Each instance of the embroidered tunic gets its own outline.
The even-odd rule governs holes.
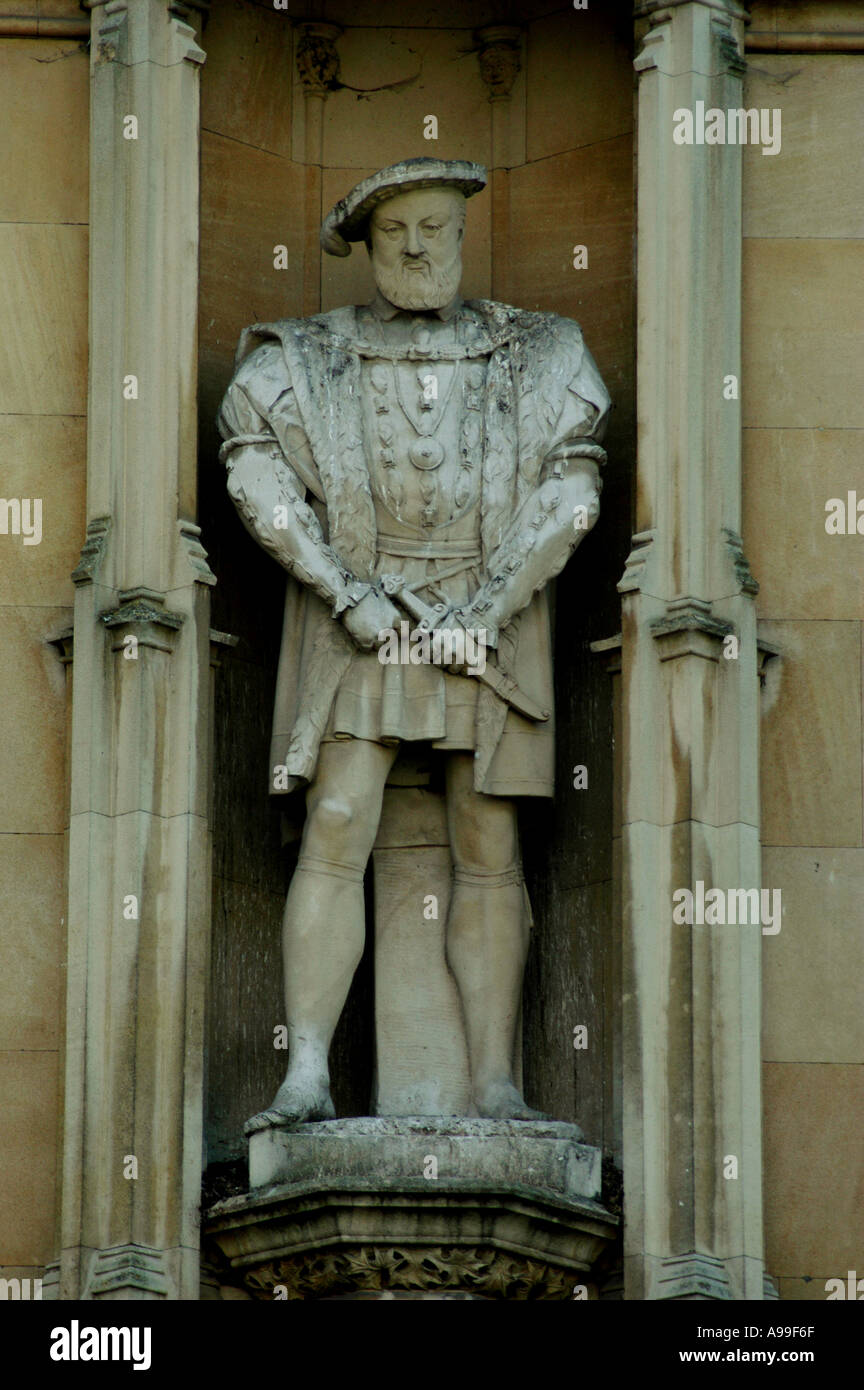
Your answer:
[[[576,325],[551,315],[527,314],[497,304],[457,302],[436,315],[398,311],[379,297],[372,306],[248,330],[237,358],[257,339],[264,340],[240,365],[223,403],[219,421],[229,470],[232,449],[249,441],[271,446],[272,467],[288,464],[299,495],[310,503],[333,553],[354,574],[367,581],[387,573],[404,574],[410,588],[426,602],[468,603],[489,577],[488,563],[527,491],[570,458],[603,460],[599,440],[609,400]],[[319,597],[289,578],[274,727],[273,760],[287,762],[292,787],[312,778],[319,742],[348,737],[425,743],[443,749],[475,749],[478,788],[492,795],[552,795],[555,722],[535,723],[520,716],[474,678],[451,675],[439,665],[381,664],[376,653],[359,652]],[[551,649],[546,594],[542,590],[501,630],[496,660],[544,708],[553,705]],[[545,353],[554,352],[558,372],[541,381]]]

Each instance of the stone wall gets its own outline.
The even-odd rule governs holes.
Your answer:
[[[4,267],[0,292],[0,491],[5,499],[41,499],[41,542],[25,545],[23,535],[0,534],[0,704],[3,714],[0,773],[3,795],[0,810],[0,1055],[0,1267],[5,1276],[40,1277],[55,1248],[56,1182],[59,1175],[65,982],[66,778],[66,678],[59,651],[48,640],[71,626],[73,591],[70,575],[77,562],[84,526],[87,378],[88,61],[80,36],[53,38],[0,36],[0,88],[3,92],[4,137],[0,145],[0,259]],[[82,22],[77,4],[55,0],[41,8],[46,15]]]
[[[339,78],[324,96],[297,80],[298,4],[281,13],[262,0],[214,4],[203,29],[200,351],[201,524],[214,571],[213,626],[238,638],[216,669],[213,958],[209,1035],[209,1159],[237,1158],[241,1120],[267,1098],[282,1066],[271,1033],[281,1014],[280,919],[291,859],[264,788],[282,599],[280,573],[244,532],[225,493],[214,420],[240,330],[249,322],[308,313],[366,297],[371,283],[362,248],[344,262],[321,257],[316,242],[321,213],[368,171],[406,154],[477,158],[495,169],[491,187],[470,204],[465,291],[577,317],[614,398],[603,519],[557,585],[559,788],[555,803],[524,825],[525,853],[538,925],[525,993],[526,1094],[620,1159],[616,1103],[618,968],[613,910],[612,701],[606,665],[587,645],[619,631],[616,585],[629,547],[633,479],[632,48],[629,6],[596,6],[578,15],[559,3],[514,4],[333,0],[321,20],[341,26]],[[862,839],[862,601],[859,538],[825,533],[825,502],[853,490],[864,499],[862,337],[862,25],[861,4],[752,4],[745,103],[782,109],[783,153],[774,159],[745,146],[743,293],[744,548],[759,582],[760,635],[780,650],[765,666],[762,742],[763,883],[783,890],[783,931],[763,939],[766,1264],[787,1299],[825,1298],[825,1280],[860,1267],[864,1186],[859,1124],[864,1086],[864,1030],[860,1012]],[[39,1275],[55,1253],[56,1187],[60,1169],[65,979],[68,667],[73,571],[83,542],[87,339],[88,95],[83,13],[75,0],[34,0],[32,26],[0,18],[0,70],[7,133],[0,149],[0,254],[8,272],[0,289],[2,496],[42,500],[42,541],[0,533],[0,706],[3,710],[0,823],[0,1105],[0,1266],[5,1277]],[[365,963],[336,1042],[339,1113],[360,1114],[367,1107],[373,1057],[369,962]],[[508,99],[489,104],[473,31],[500,22],[520,27],[520,64]],[[574,764],[589,766],[589,790],[572,790]],[[588,1052],[573,1051],[574,1025],[589,1026]],[[588,246],[588,270],[572,269],[573,245]],[[439,116],[438,142],[422,139],[426,115]],[[273,269],[275,246],[287,246],[287,270]]]
[[[763,1018],[766,1262],[784,1298],[823,1300],[826,1280],[860,1267],[864,1226],[864,1168],[860,1118],[864,1101],[864,1022],[860,996],[864,957],[861,912],[864,853],[862,849],[862,537],[826,534],[826,502],[855,490],[864,499],[864,168],[859,155],[864,116],[864,53],[750,51],[745,89],[746,105],[781,109],[782,153],[768,158],[756,147],[744,148],[743,303],[744,544],[761,589],[757,601],[760,635],[780,647],[780,657],[767,662],[763,694],[762,785],[763,883],[783,891],[782,931],[763,943]],[[863,35],[861,5],[754,5],[752,31]]]

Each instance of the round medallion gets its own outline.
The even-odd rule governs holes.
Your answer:
[[[418,469],[426,471],[438,468],[444,459],[444,448],[436,439],[427,437],[418,439],[412,443],[409,449],[409,457],[412,464]]]

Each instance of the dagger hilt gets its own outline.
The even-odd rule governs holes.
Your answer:
[[[383,591],[389,598],[397,600],[411,617],[416,620],[420,631],[431,632],[436,626],[438,621],[448,610],[447,604],[428,605],[409,589],[405,577],[401,575],[389,574],[380,577],[380,581]]]

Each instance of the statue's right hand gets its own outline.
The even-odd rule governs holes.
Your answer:
[[[383,639],[383,634],[390,629],[399,630],[399,624],[402,614],[386,596],[372,589],[355,606],[345,609],[341,616],[343,624],[358,646],[366,650],[370,650],[377,647]]]

